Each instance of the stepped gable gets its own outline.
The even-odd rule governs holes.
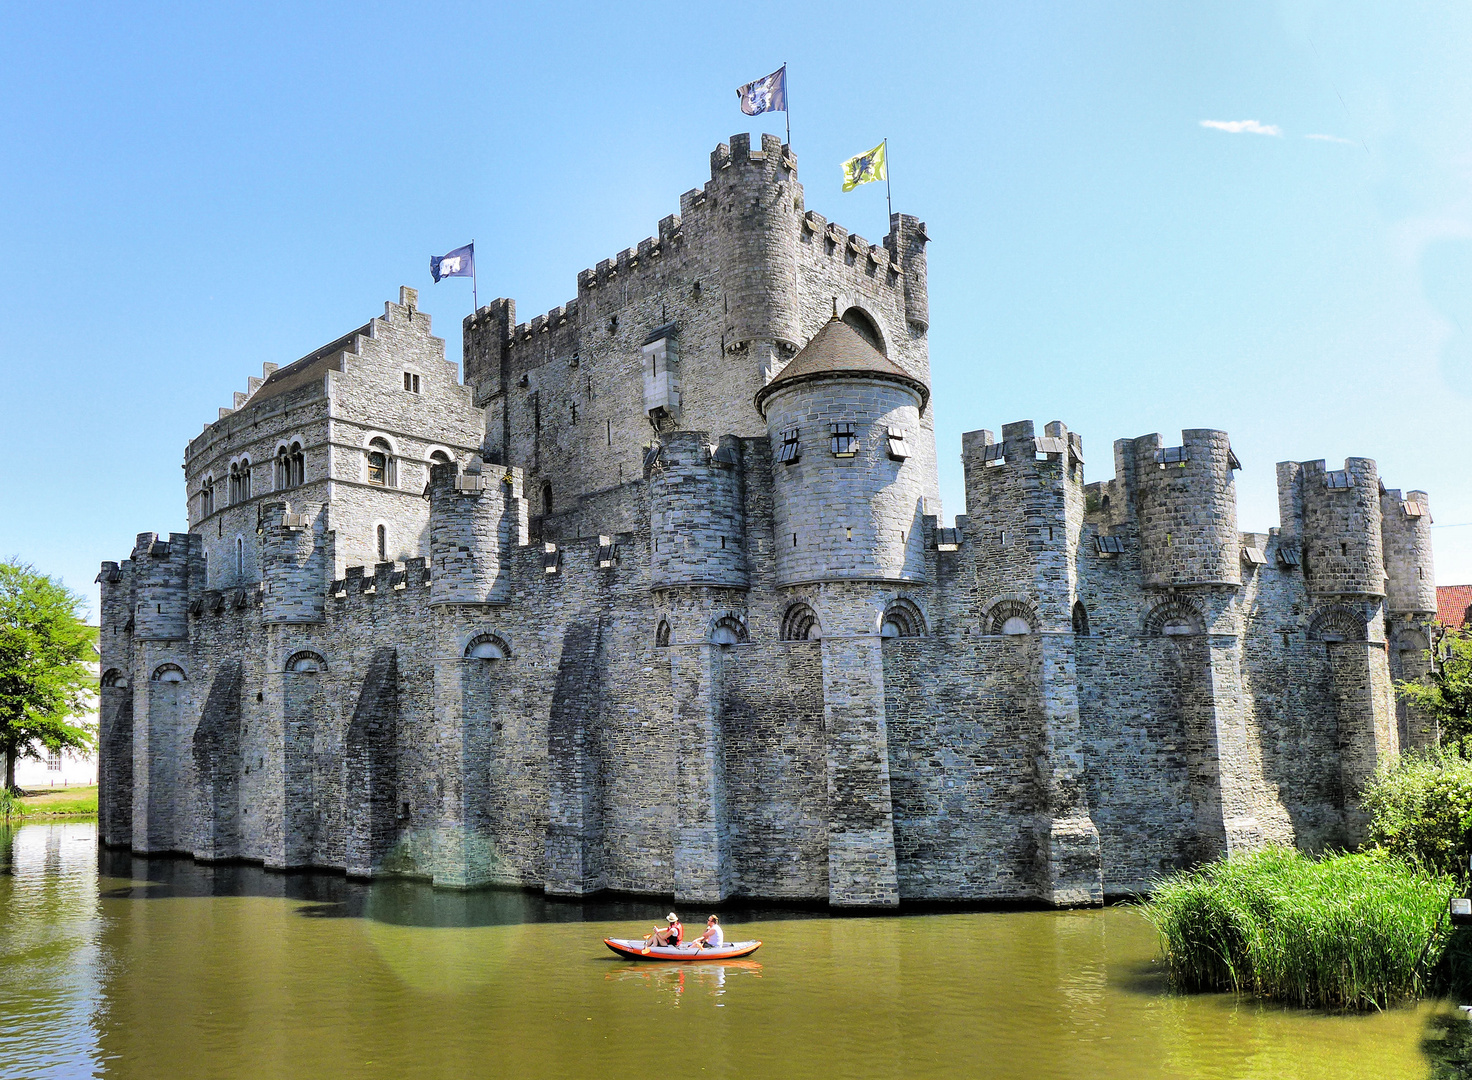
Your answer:
[[[920,395],[923,410],[930,393],[927,385],[907,372],[873,347],[851,327],[836,316],[822,327],[775,379],[756,394],[755,407],[765,415],[764,402],[778,389],[795,383],[845,375],[874,378],[902,383],[915,389]]]
[[[254,404],[316,381],[320,381],[326,370],[341,370],[341,365],[336,362],[336,355],[351,347],[354,337],[371,335],[371,321],[298,360],[271,373],[249,399]]]

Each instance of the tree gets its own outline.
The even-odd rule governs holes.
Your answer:
[[[1430,673],[1422,680],[1396,683],[1396,692],[1414,707],[1438,721],[1442,746],[1457,743],[1472,736],[1472,637],[1465,632],[1448,630],[1442,639],[1443,654],[1440,664],[1433,664]]]
[[[39,758],[41,750],[91,749],[96,742],[93,727],[82,720],[97,682],[92,670],[96,657],[97,630],[82,620],[83,597],[15,559],[0,563],[0,746],[5,762],[4,789],[15,793],[15,763],[21,757]]]

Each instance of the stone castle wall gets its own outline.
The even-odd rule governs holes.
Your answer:
[[[650,239],[579,275],[577,299],[526,324],[500,299],[466,319],[463,386],[407,288],[382,317],[286,368],[266,370],[186,451],[189,533],[140,536],[130,558],[102,569],[101,825],[106,843],[269,865],[422,876],[447,887],[518,886],[569,896],[612,890],[711,904],[735,896],[885,908],[906,900],[1029,900],[1067,906],[1143,890],[1159,872],[1272,841],[1314,848],[1353,842],[1365,828],[1357,793],[1378,763],[1435,735],[1392,700],[1391,679],[1425,671],[1432,568],[1425,493],[1381,492],[1373,461],[1279,464],[1280,529],[1238,532],[1231,446],[1224,432],[1187,430],[1176,448],[1155,434],[1114,444],[1115,477],[1086,485],[1084,444],[1061,423],[1020,422],[963,437],[967,512],[941,527],[930,404],[897,382],[834,372],[772,388],[764,419],[754,399],[828,319],[840,314],[920,384],[928,384],[925,226],[900,214],[875,247],[806,210],[789,149],[737,136],[712,155],[712,175]],[[278,485],[276,449],[301,445],[303,474]],[[251,459],[251,494],[231,501],[229,466]],[[853,456],[836,456],[828,424],[854,425]],[[369,475],[371,438],[389,443],[387,476]],[[780,460],[786,430],[802,431],[798,460]]]

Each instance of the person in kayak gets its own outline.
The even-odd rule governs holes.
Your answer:
[[[697,948],[708,948],[717,949],[723,946],[723,931],[715,914],[708,916],[706,932],[690,943]]]
[[[676,914],[672,912],[667,917],[668,928],[655,928],[651,934],[644,937],[645,950],[656,946],[679,947],[683,934],[683,928]]]

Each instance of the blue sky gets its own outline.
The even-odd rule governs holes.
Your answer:
[[[1199,426],[1228,429],[1239,457],[1239,527],[1276,526],[1275,461],[1373,456],[1390,486],[1431,492],[1440,583],[1472,581],[1472,499],[1467,442],[1472,369],[1472,7],[1440,3],[625,5],[203,5],[107,7],[54,3],[0,7],[0,87],[9,124],[0,151],[1,399],[8,467],[0,471],[0,555],[17,554],[92,596],[98,561],[126,557],[136,531],[183,529],[183,446],[267,360],[282,365],[364,322],[404,283],[414,285],[456,360],[469,283],[428,283],[427,257],[476,238],[484,300],[509,294],[526,317],[571,299],[577,272],[648,235],[708,173],[707,153],[735,131],[781,130],[781,119],[743,117],[733,88],[788,61],[794,140],[808,206],[876,241],[886,229],[881,186],[839,192],[839,161],[888,137],[895,207],[922,216],[930,230],[931,353],[945,512],[961,512],[960,432],[1022,419],[1061,420],[1084,435],[1090,481],[1110,476],[1113,439]]]

